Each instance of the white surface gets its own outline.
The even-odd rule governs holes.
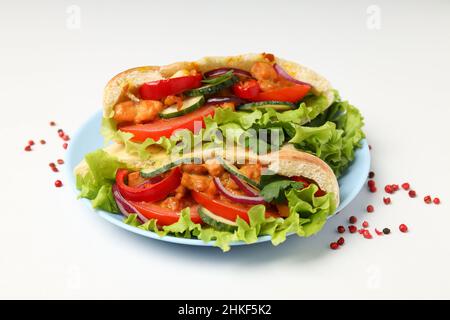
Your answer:
[[[2,155],[0,246],[0,298],[390,298],[450,298],[450,251],[448,241],[449,213],[450,113],[448,79],[450,72],[449,1],[408,2],[368,1],[338,2],[318,1],[301,4],[293,1],[260,2],[254,1],[205,1],[162,1],[157,4],[77,1],[2,2],[0,13],[0,83]],[[83,209],[69,186],[59,189],[52,187],[56,176],[46,166],[63,154],[61,142],[47,122],[54,119],[70,134],[100,106],[103,86],[116,72],[138,65],[161,64],[215,54],[232,54],[266,51],[310,66],[329,78],[342,95],[360,108],[366,118],[366,132],[373,149],[373,165],[379,190],[375,195],[364,192],[341,215],[329,222],[321,234],[309,239],[292,238],[277,249],[265,244],[234,249],[226,255],[215,249],[179,246],[142,238],[119,229]],[[346,235],[347,244],[337,252],[328,249],[329,242],[338,238],[335,228],[352,214],[376,227],[391,226],[393,235],[366,240],[357,235]],[[404,192],[392,196],[393,205],[382,205],[382,189],[385,183],[400,183],[407,179],[418,192],[418,199],[410,200]],[[367,28],[367,8],[374,3],[381,11],[380,30]],[[66,9],[73,3],[81,8],[81,29],[71,29]],[[22,152],[26,141],[46,137],[48,144],[31,153]],[[422,199],[426,193],[441,196],[442,206],[425,205]],[[408,234],[398,232],[397,225],[404,222],[411,228]],[[363,213],[368,202],[377,206],[374,214]]]

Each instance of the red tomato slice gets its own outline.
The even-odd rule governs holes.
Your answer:
[[[174,190],[180,185],[181,181],[182,174],[180,168],[176,166],[165,178],[160,181],[153,184],[149,185],[144,188],[137,188],[131,187],[125,184],[125,179],[128,175],[128,170],[122,169],[118,170],[116,174],[116,183],[119,190],[121,194],[126,200],[137,201],[157,201],[161,200],[165,198]]]
[[[164,98],[170,95],[175,95],[183,92],[190,89],[196,88],[201,86],[202,74],[198,74],[194,76],[186,76],[174,78],[152,81],[153,82],[144,83],[139,89],[140,97],[144,100],[159,100]]]
[[[213,115],[216,107],[214,106],[205,106],[195,111],[182,116],[170,119],[159,119],[150,123],[127,126],[118,129],[124,132],[128,132],[134,135],[131,141],[138,142],[144,142],[147,138],[151,138],[156,141],[163,137],[170,137],[176,129],[187,129],[194,132],[195,122],[200,120],[202,128],[204,128],[204,118],[208,116]]]
[[[238,83],[233,86],[233,91],[235,95],[243,99],[251,99],[255,97],[259,94],[261,90],[257,80],[251,79],[252,80],[242,81]]]
[[[281,88],[263,92],[260,92],[257,96],[250,99],[250,100],[255,101],[283,101],[288,102],[295,103],[299,101],[305,97],[311,88],[309,85],[302,85],[296,84],[296,85],[288,87]]]
[[[156,204],[149,202],[135,202],[131,201],[130,203],[144,216],[149,219],[156,219],[159,226],[164,226],[173,224],[178,222],[180,216],[180,212],[174,211],[167,208],[164,208]],[[203,223],[197,211],[198,205],[190,206],[190,215],[192,222],[197,223]]]
[[[191,191],[191,195],[195,201],[207,209],[215,214],[224,218],[231,221],[236,221],[238,216],[244,220],[249,224],[249,217],[247,212],[252,207],[248,205],[248,208],[233,205],[227,202],[222,201],[204,193],[193,191]],[[277,213],[266,211],[266,217],[272,216],[273,217],[279,217],[279,214]]]

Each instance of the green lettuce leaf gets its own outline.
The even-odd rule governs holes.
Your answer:
[[[214,245],[220,248],[225,252],[230,250],[230,243],[237,241],[242,241],[249,244],[257,241],[258,237],[266,235],[271,236],[272,245],[278,245],[286,240],[286,236],[290,233],[294,233],[302,237],[307,237],[316,233],[322,228],[326,221],[327,217],[334,213],[336,206],[333,193],[318,197],[314,195],[319,188],[315,185],[311,185],[306,188],[301,190],[293,188],[284,191],[290,210],[289,216],[285,218],[266,217],[266,207],[262,205],[253,206],[248,212],[249,218],[249,223],[239,217],[237,218],[236,222],[238,226],[237,230],[233,232],[219,231],[207,225],[194,224],[190,219],[189,208],[183,209],[177,222],[169,226],[158,228],[156,220],[152,220],[140,225],[135,214],[124,219],[125,223],[138,227],[144,230],[155,232],[160,236],[164,236],[168,235],[178,237],[200,239],[206,243],[213,241]]]
[[[365,136],[362,130],[364,124],[363,119],[359,111],[352,105],[347,102],[338,100],[324,113],[319,116],[306,126],[294,125],[295,133],[289,141],[294,144],[297,148],[311,153],[319,157],[330,165],[337,177],[341,175],[354,159],[355,150],[361,147],[361,141]]]
[[[285,192],[292,188],[299,189],[303,187],[302,183],[286,179],[274,181],[264,186],[260,193],[264,200],[268,202],[272,202],[280,203],[286,200],[285,196]]]
[[[299,226],[297,230],[297,235],[308,237],[320,231],[326,222],[327,218],[335,212],[336,208],[336,204],[333,193],[328,193],[323,196],[317,198],[314,194],[318,191],[318,187],[314,184],[312,184],[304,189],[299,190],[297,189],[291,189],[286,195],[291,213],[295,213],[299,220]]]
[[[158,141],[148,138],[143,142],[139,143],[131,141],[134,135],[126,132],[118,131],[115,123],[113,119],[103,118],[102,120],[101,133],[103,136],[105,141],[105,145],[111,141],[114,141],[121,144],[125,145],[126,151],[130,154],[137,155],[142,160],[148,160],[151,156],[151,152],[149,152],[148,147],[153,145],[157,145],[165,149],[168,154],[179,140],[177,136],[171,137],[172,138],[161,137]]]
[[[341,101],[336,91],[336,101],[327,109],[327,99],[323,96],[307,96],[298,109],[282,112],[278,112],[270,108],[266,110],[257,110],[250,112],[234,112],[230,109],[218,109],[214,117],[207,121],[208,141],[213,141],[216,145],[223,145],[225,139],[229,138],[259,153],[267,152],[278,149],[286,142],[292,143],[299,149],[313,154],[319,157],[329,164],[336,176],[340,176],[354,159],[354,151],[361,146],[361,140],[365,137],[362,128],[364,124],[363,119],[358,109],[346,101]],[[266,129],[268,134],[263,134]]]
[[[77,188],[80,192],[79,197],[90,199],[94,208],[103,210],[114,213],[120,213],[112,193],[112,186],[115,180],[116,171],[120,168],[127,168],[126,164],[119,161],[114,157],[101,149],[85,155],[85,160],[89,170],[83,174],[77,174],[76,179]]]
[[[202,226],[202,227],[197,237],[204,242],[207,243],[214,240],[214,245],[221,249],[225,252],[231,250],[230,243],[238,240],[236,233],[227,232],[223,231],[219,231],[211,227],[206,226]]]
[[[126,218],[122,221],[125,223],[132,226],[141,228],[147,231],[151,231],[155,232],[157,231],[157,227],[156,229],[152,229],[149,227],[148,229],[144,227],[143,228],[144,224],[141,224],[141,223],[138,218],[138,215],[136,214],[130,214],[129,216],[125,217]],[[150,220],[153,221],[155,220]],[[148,222],[150,222],[149,220]]]

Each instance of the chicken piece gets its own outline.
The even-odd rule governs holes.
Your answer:
[[[217,188],[213,180],[212,179],[209,185],[207,190],[206,191],[207,194],[211,195],[215,196],[218,192]]]
[[[169,209],[175,211],[179,211],[181,206],[180,205],[180,200],[175,197],[172,196],[167,198],[163,201],[160,204],[161,207]]]
[[[224,172],[224,168],[221,164],[217,163],[208,163],[210,164],[206,164],[202,165],[207,169],[208,174],[215,177],[220,177]]]
[[[201,164],[184,164],[180,167],[183,172],[195,174],[207,174],[208,172],[207,168],[206,168]]]
[[[292,83],[279,77],[278,73],[277,73],[272,64],[265,62],[257,62],[251,67],[251,72],[252,76],[258,80],[258,83],[262,91],[268,91],[284,87],[292,86]]]
[[[281,216],[285,218],[289,216],[290,212],[289,206],[285,204],[277,204],[276,206],[280,215]]]
[[[180,184],[176,189],[175,192],[175,198],[179,200],[183,198],[186,194],[187,190],[184,186]]]
[[[177,105],[177,109],[180,110],[182,108],[183,104],[183,100],[181,97],[172,95],[168,95],[164,100],[164,105],[168,107],[173,105],[175,104]]]
[[[133,172],[128,174],[128,186],[132,187],[133,188],[140,186],[146,182],[149,181],[141,176],[139,171],[136,172]]]
[[[211,177],[202,175],[195,174],[191,174],[184,172],[186,173],[183,173],[181,181],[181,185],[185,187],[190,190],[193,190],[199,192],[203,192],[207,190],[208,190],[209,186],[212,181]]]
[[[227,172],[225,172],[220,178],[221,181],[223,186],[227,189],[231,191],[239,191],[240,189],[240,187],[230,178],[230,174]]]
[[[272,62],[276,61],[275,60],[275,56],[273,54],[269,53],[263,53],[264,58],[269,61]]]
[[[115,113],[114,118],[117,124],[124,123],[129,123],[138,124],[151,121],[157,118],[159,112],[163,110],[164,106],[160,101],[152,100],[141,100],[137,102],[133,101],[127,101],[117,104],[114,109]]]
[[[118,123],[129,123],[134,122],[134,121],[136,114],[135,102],[131,101],[126,101],[116,105],[114,108],[114,120]]]
[[[240,172],[249,178],[253,180],[258,182],[260,181],[261,173],[261,164],[257,163],[258,164],[247,164],[242,166],[239,170]]]
[[[269,80],[274,81],[274,82],[278,80],[278,75],[277,73],[271,64],[266,62],[257,62],[252,66],[251,71],[252,76],[258,80]]]

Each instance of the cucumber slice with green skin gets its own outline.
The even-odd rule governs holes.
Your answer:
[[[203,106],[205,102],[205,98],[202,96],[198,96],[194,97],[188,98],[184,100],[181,109],[178,109],[176,105],[171,106],[165,109],[160,113],[159,114],[160,117],[166,119],[177,117],[187,114],[196,110],[202,106]]]
[[[226,78],[222,81],[218,83],[210,84],[194,89],[185,92],[186,95],[191,97],[203,95],[211,95],[220,92],[220,91],[229,87],[239,81],[238,77],[231,75],[232,76]]]
[[[249,103],[239,106],[237,109],[241,111],[251,111],[259,109],[259,110],[264,109],[271,108],[277,111],[284,111],[296,109],[299,108],[294,104],[289,102],[273,101],[264,101],[260,102]]]
[[[185,164],[198,163],[202,163],[202,159],[194,157],[187,157],[189,158],[184,158],[178,159],[174,161],[164,165],[156,169],[142,169],[140,172],[141,177],[146,178],[153,178],[162,174],[180,165]]]
[[[198,211],[200,217],[204,223],[212,227],[217,230],[221,231],[225,231],[232,232],[236,230],[238,226],[237,226],[236,222],[231,221],[217,215],[201,206],[199,206]]]
[[[232,164],[231,164],[222,158],[221,157],[217,157],[218,162],[219,161],[226,171],[236,176],[248,184],[256,188],[261,189],[261,187],[259,183],[249,178],[240,172],[238,168]]]

